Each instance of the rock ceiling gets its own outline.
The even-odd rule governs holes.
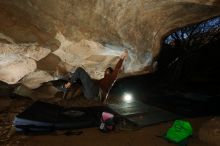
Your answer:
[[[202,21],[220,15],[220,4],[219,0],[9,0],[0,0],[0,80],[9,84],[14,84],[20,82],[32,89],[39,87],[41,83],[56,79],[57,70],[66,70],[71,71],[78,66],[82,66],[91,74],[93,78],[101,78],[104,70],[107,66],[114,66],[118,56],[124,49],[128,49],[129,53],[129,57],[125,64],[124,75],[136,74],[137,72],[144,73],[149,71],[155,60],[154,59],[160,51],[160,43],[164,36],[178,28],[194,23]]]

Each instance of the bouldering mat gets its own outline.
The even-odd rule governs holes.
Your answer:
[[[122,116],[135,124],[140,127],[144,127],[150,125],[168,121],[183,118],[180,116],[175,114],[159,108],[149,105],[146,104],[139,101],[134,101],[136,102],[129,103],[109,104],[108,107],[118,114]]]
[[[103,111],[110,112],[109,108],[104,106],[84,107],[79,107],[65,108],[61,106],[53,104],[43,102],[39,101],[37,101],[31,105],[21,113],[16,116],[13,122],[14,126],[16,127],[17,131],[50,131],[57,130],[72,129],[85,128],[92,127],[96,127],[100,125],[100,120],[101,114]]]

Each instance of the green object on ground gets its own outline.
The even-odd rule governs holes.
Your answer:
[[[171,128],[169,128],[165,136],[165,138],[169,140],[170,141],[177,143],[179,143],[185,139],[186,139],[190,136],[192,135],[192,128],[190,123],[186,121],[178,120],[176,120]]]

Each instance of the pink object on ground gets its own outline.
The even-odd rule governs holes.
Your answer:
[[[102,113],[102,118],[103,122],[107,120],[111,119],[115,116],[113,114],[105,112]]]

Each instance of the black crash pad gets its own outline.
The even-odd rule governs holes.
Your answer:
[[[146,104],[139,101],[134,101],[136,102],[128,103],[110,104],[107,106],[110,108],[115,112],[128,120],[132,122],[140,127],[144,127],[150,125],[168,121],[183,118],[180,116],[175,114],[159,108],[149,105]]]
[[[100,125],[100,118],[103,111],[110,112],[109,108],[104,106],[84,107],[79,107],[65,108],[61,106],[53,104],[37,101],[30,106],[21,113],[16,116],[14,122],[13,122],[18,131],[36,131],[53,130],[72,129],[83,128],[92,127],[96,127]]]

